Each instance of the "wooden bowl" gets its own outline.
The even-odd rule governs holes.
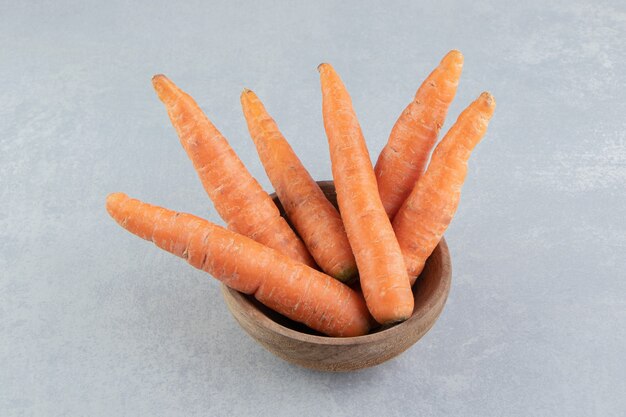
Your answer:
[[[412,315],[408,320],[383,330],[379,330],[364,336],[341,338],[324,336],[269,309],[261,304],[252,297],[222,285],[223,296],[230,311],[241,326],[248,334],[269,351],[289,362],[308,368],[324,371],[348,371],[362,369],[380,364],[400,354],[414,344],[432,327],[442,311],[449,292],[451,280],[451,260],[446,242],[443,238],[428,260],[424,270],[414,285],[415,307]],[[331,202],[336,205],[336,195],[333,181],[320,181],[319,185]],[[284,211],[276,196],[271,195],[284,216]]]

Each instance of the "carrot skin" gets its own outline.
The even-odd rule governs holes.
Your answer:
[[[251,90],[245,89],[241,95],[242,107],[249,131],[266,172],[287,215],[318,265],[328,274],[344,282],[351,280],[357,273],[356,263],[339,213],[326,197],[318,185],[310,175],[280,131],[276,123],[268,113],[259,98]]]
[[[462,112],[455,123],[435,149],[427,170],[421,177],[395,217],[393,223],[394,230],[403,253],[409,275],[413,283],[421,272],[428,258],[437,245],[451,221],[459,204],[461,189],[467,173],[467,164],[472,151],[483,137],[495,109],[495,100],[489,93],[485,92],[467,108]]]
[[[390,219],[393,219],[398,210],[411,191],[424,170],[440,129],[444,122],[448,108],[454,97],[456,92],[463,65],[463,56],[459,51],[453,50],[444,57],[439,65],[426,79],[419,88],[413,100],[404,110],[393,127],[386,145],[380,154],[375,167],[375,171],[381,200]]]
[[[310,266],[316,266],[303,243],[284,220],[270,197],[248,171],[224,137],[205,115],[192,97],[180,89],[164,75],[155,75],[152,80],[156,92],[166,108],[171,121],[179,136],[182,145],[192,162],[207,193],[221,217],[226,223],[228,228],[284,253],[293,258]]]
[[[379,196],[375,176],[361,129],[352,106],[351,99],[340,78],[329,64],[321,64],[319,68],[322,90],[323,118],[329,144],[333,174],[341,216],[358,265],[361,285],[368,307],[373,316],[379,323],[383,324],[405,320],[412,315],[414,300],[401,251]]]
[[[261,303],[292,319],[330,336],[346,337],[366,334],[373,323],[363,299],[346,285],[283,254],[248,238],[190,214],[180,213],[148,204],[119,193],[108,195],[106,206],[107,210],[113,219],[130,232],[154,243],[159,247],[184,259],[193,266],[209,273],[228,286],[241,292],[255,296]]]

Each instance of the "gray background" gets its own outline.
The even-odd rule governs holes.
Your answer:
[[[625,49],[626,7],[623,1],[520,1],[507,5],[497,1],[363,2],[154,2],[3,2],[0,11],[0,415],[74,416],[153,415],[386,415],[579,415],[616,416],[625,413],[626,219]],[[391,126],[426,75],[452,47],[464,52],[466,59],[461,84],[445,128],[481,90],[490,89],[499,103],[487,136],[473,156],[459,211],[447,235],[453,258],[453,287],[445,310],[434,329],[404,355],[377,368],[343,375],[316,373],[288,365],[256,345],[227,313],[216,280],[120,229],[103,210],[106,193],[117,191],[219,222],[150,84],[150,76],[162,71],[194,96],[265,188],[271,189],[250,141],[238,101],[243,86],[256,90],[315,179],[330,179],[329,157],[321,119],[317,63],[332,62],[349,87],[373,158],[385,143]]]

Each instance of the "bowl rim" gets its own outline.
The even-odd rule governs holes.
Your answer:
[[[441,261],[442,267],[441,278],[430,296],[422,306],[415,310],[410,318],[405,321],[383,330],[361,336],[345,337],[335,337],[303,333],[281,325],[263,313],[247,298],[249,296],[222,284],[222,291],[225,296],[230,298],[242,307],[242,314],[248,315],[260,326],[271,332],[282,336],[286,338],[317,345],[340,346],[366,344],[390,338],[399,337],[405,333],[405,329],[418,321],[433,309],[441,299],[444,305],[450,289],[452,269],[449,248],[443,236],[436,249],[441,252]]]

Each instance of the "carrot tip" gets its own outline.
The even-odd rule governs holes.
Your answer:
[[[111,193],[107,196],[106,201],[106,208],[109,213],[111,213],[111,211],[114,207],[119,205],[120,202],[128,198],[128,197],[125,193],[117,192],[115,193]]]
[[[462,65],[464,61],[464,57],[462,53],[460,51],[455,49],[450,51],[446,54],[442,60],[442,64],[446,65]]]
[[[151,80],[154,88],[156,89],[160,85],[161,85],[166,82],[169,81],[167,77],[163,74],[157,74],[153,76]]]
[[[481,93],[480,98],[482,100],[486,103],[488,107],[494,108],[496,104],[495,98],[488,92],[487,93],[486,91]]]
[[[125,193],[119,192],[114,192],[116,193],[111,193],[107,195],[106,201],[109,202],[113,202],[118,200],[123,199],[127,197]]]
[[[244,87],[242,91],[240,96],[242,100],[243,99],[247,97],[245,96],[254,96],[254,92],[253,91],[249,89]]]
[[[325,67],[327,66],[331,64],[326,63],[320,63],[317,67],[318,72],[321,72],[324,66]]]
[[[165,85],[169,80],[168,79],[165,75],[161,74],[156,74],[151,79],[153,87],[155,90],[159,95],[160,96],[161,91],[164,89]]]
[[[178,97],[182,94],[184,94],[168,77],[162,74],[157,74],[152,77],[152,81],[153,87],[159,98],[159,99],[165,103],[171,101],[176,97]]]

